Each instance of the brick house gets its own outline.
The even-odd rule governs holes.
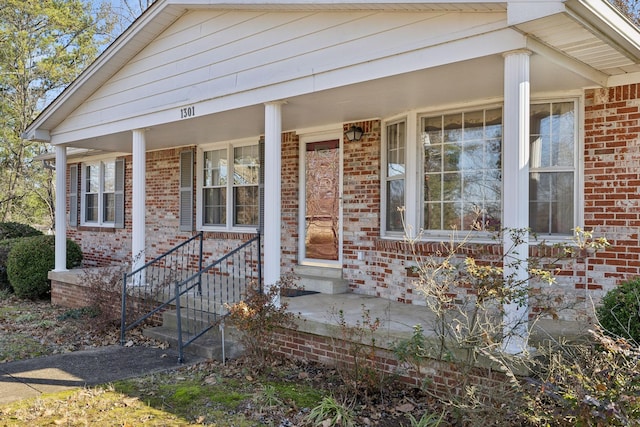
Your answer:
[[[484,222],[508,228],[529,228],[550,242],[567,242],[577,225],[607,236],[612,246],[581,264],[566,266],[553,292],[579,304],[561,315],[570,322],[590,315],[588,300],[598,301],[607,290],[640,273],[639,212],[640,31],[603,0],[531,1],[370,1],[362,2],[158,0],[33,122],[24,134],[27,139],[49,141],[55,149],[58,197],[56,207],[56,267],[51,276],[64,272],[65,235],[82,245],[86,266],[103,266],[132,259],[137,253],[149,260],[202,230],[206,252],[214,258],[256,233],[264,211],[264,282],[273,285],[285,272],[315,268],[316,275],[337,277],[328,288],[310,281],[305,286],[325,292],[350,292],[413,305],[421,304],[408,273],[413,263],[403,244],[403,226],[397,207],[405,206],[406,223],[414,230],[425,229],[421,247],[425,252],[447,237],[451,227],[468,230],[473,209],[481,208]],[[506,317],[527,315],[526,309],[510,307]],[[533,239],[520,248],[527,252],[537,244]],[[479,232],[475,240],[487,244],[487,236]],[[264,174],[264,203],[259,199]]]

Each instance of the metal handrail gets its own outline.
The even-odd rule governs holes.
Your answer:
[[[202,284],[210,276],[216,273],[218,268],[226,263],[243,250],[256,242],[256,279],[260,287],[262,283],[261,248],[261,240],[259,232],[255,237],[247,241],[238,247],[181,282],[175,284],[175,298],[178,334],[178,343],[179,363],[184,362],[184,348],[205,334],[229,314],[227,313],[217,313],[214,306],[214,313],[209,312],[204,315],[207,321],[207,325],[190,334],[187,340],[183,340],[182,319],[182,312],[183,310],[181,298],[184,295],[188,295],[193,289],[198,288],[197,294],[202,298],[204,297]],[[226,298],[222,298],[216,302],[216,295],[222,296],[223,290],[214,288],[213,295],[209,294],[207,297],[213,296],[213,303],[221,308],[229,304],[236,303],[244,296],[240,289],[229,289],[227,280]],[[250,279],[245,272],[244,279]],[[229,264],[235,268],[236,263]],[[189,302],[187,302],[187,310],[189,310]],[[229,277],[235,278],[232,273]],[[236,296],[230,298],[229,295]]]
[[[131,329],[139,325],[172,303],[173,297],[167,300],[162,302],[154,308],[139,318],[127,325],[127,293],[128,279],[137,276],[150,277],[146,274],[149,269],[157,265],[164,269],[169,264],[165,261],[182,249],[196,240],[199,240],[197,256],[198,260],[197,269],[201,269],[202,264],[203,244],[203,231],[197,234],[157,257],[147,262],[142,266],[131,272],[123,274],[121,309],[121,344],[124,346],[126,331]],[[144,298],[145,292],[159,288],[162,283],[153,283],[145,285],[138,294]],[[192,253],[187,253],[187,258],[196,255]],[[172,278],[164,278],[163,279],[169,280]],[[180,267],[185,268],[182,264]]]
[[[226,316],[226,305],[240,301],[249,282],[255,281],[262,290],[262,266],[260,233],[233,250],[203,268],[203,232],[200,233],[134,271],[125,274],[123,279],[122,300],[121,345],[125,344],[126,331],[136,327],[155,314],[173,306],[175,307],[177,318],[179,363],[184,361],[184,348],[206,333]],[[127,295],[131,290],[127,288],[127,280],[137,275],[143,277],[150,276],[148,270],[153,268],[157,264],[166,269],[166,259],[181,248],[199,238],[197,266],[194,273],[188,275],[163,277],[168,283],[163,281],[146,286],[141,286],[141,294],[148,293],[154,299],[153,290],[162,289],[162,298],[154,303],[153,307],[148,309],[145,314],[129,324],[126,323]],[[194,255],[189,253],[186,257],[196,265],[194,260],[189,258]],[[189,269],[180,266],[182,274]]]

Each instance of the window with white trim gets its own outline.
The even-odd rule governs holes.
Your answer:
[[[81,221],[82,225],[86,225],[112,227],[116,227],[116,213],[118,208],[117,195],[121,192],[117,190],[121,184],[117,178],[117,161],[114,159],[83,163],[82,165],[81,180],[82,184],[81,209]]]
[[[491,227],[499,227],[501,218],[501,188],[502,112],[501,108],[492,108],[442,115],[421,117],[419,121],[423,148],[423,229],[428,230],[469,230],[476,219]]]
[[[415,159],[409,157],[405,148],[408,133],[403,127],[405,121],[385,123],[383,147],[383,210],[385,233],[395,235],[403,231],[397,207],[409,205],[407,198],[415,195],[422,201],[416,205],[415,224],[407,224],[414,229],[425,229],[425,236],[447,233],[453,228],[467,230],[471,228],[475,219],[480,220],[488,229],[498,229],[502,226],[503,198],[502,194],[503,178],[502,161],[502,107],[496,106],[441,114],[417,115],[418,132],[417,136],[418,154]],[[532,231],[541,235],[570,235],[577,221],[578,156],[577,103],[574,99],[565,101],[532,102],[530,108],[530,153],[529,218]],[[419,172],[414,176],[404,174],[411,160]]]
[[[401,213],[398,208],[405,205],[405,185],[406,121],[400,121],[386,125],[386,173],[385,198],[387,207],[386,212],[386,230],[394,232],[399,232],[403,231],[403,225]]]
[[[530,120],[529,205],[530,228],[539,235],[569,234],[575,226],[575,219],[576,157],[576,102],[552,102],[532,104],[530,108]]]
[[[234,227],[256,227],[259,223],[259,187],[260,169],[259,148],[258,144],[246,145],[227,144],[213,149],[201,150],[201,165],[200,169],[201,179],[201,205],[200,218],[202,227],[212,227],[230,229]]]

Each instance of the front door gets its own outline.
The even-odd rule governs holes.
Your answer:
[[[340,264],[341,258],[341,171],[340,140],[335,139],[320,141],[306,142],[302,153],[303,159],[302,183],[303,193],[301,208],[302,238],[300,243],[301,259],[303,263],[322,265]]]

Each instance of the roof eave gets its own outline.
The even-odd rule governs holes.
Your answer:
[[[68,86],[32,121],[22,134],[22,138],[29,140],[39,140],[50,141],[49,132],[54,126],[47,125],[48,121],[59,115],[66,116],[74,110],[102,84],[115,74],[120,68],[140,51],[155,37],[186,11],[185,8],[162,1],[153,3],[142,15],[119,36]],[[78,96],[80,92],[85,92],[85,96]],[[160,15],[165,19],[157,20]],[[113,65],[107,69],[106,64]],[[46,139],[42,138],[46,133]]]
[[[603,35],[613,42],[621,50],[628,56],[636,61],[640,60],[640,29],[627,17],[607,1],[603,0],[567,0],[566,5],[567,9],[575,19],[579,19],[584,25],[593,31]]]

